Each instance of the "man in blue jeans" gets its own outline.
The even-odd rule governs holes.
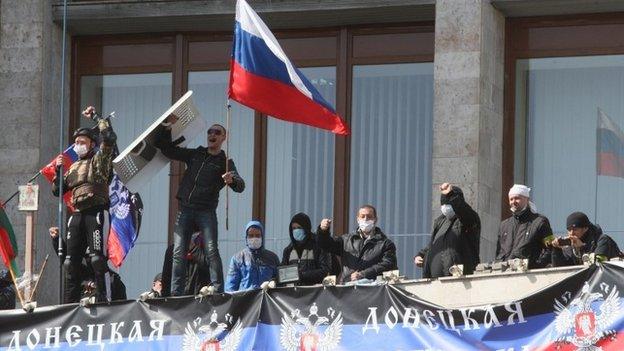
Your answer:
[[[186,279],[186,254],[188,250],[190,239],[196,228],[202,231],[205,253],[210,263],[209,267],[211,283],[218,292],[223,292],[223,274],[222,263],[218,248],[218,225],[216,213],[220,190],[226,185],[230,186],[234,191],[240,193],[245,189],[245,183],[238,173],[233,161],[229,159],[226,173],[226,156],[221,147],[226,137],[226,129],[217,123],[208,128],[207,138],[208,146],[192,149],[179,147],[172,143],[170,126],[162,128],[157,139],[157,145],[165,156],[171,159],[185,162],[186,169],[176,197],[179,201],[180,207],[175,221],[171,289],[172,296],[179,296],[184,294]],[[168,125],[177,122],[177,116],[171,115],[168,120]]]

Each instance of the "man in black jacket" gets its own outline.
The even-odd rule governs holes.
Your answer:
[[[331,260],[328,253],[320,248],[311,230],[311,222],[309,217],[304,213],[298,213],[293,216],[289,225],[289,235],[292,242],[284,249],[283,253],[281,265],[287,265],[298,264],[299,281],[297,285],[309,285],[320,284],[325,276],[327,276],[330,270]]]
[[[552,241],[552,263],[553,267],[579,265],[583,263],[582,258],[583,254],[589,254],[594,253],[597,261],[605,261],[612,258],[621,256],[621,252],[616,242],[609,236],[603,233],[600,227],[591,223],[586,215],[581,212],[574,212],[567,217],[566,224],[568,236],[564,238],[557,238]]]
[[[171,141],[171,126],[166,127],[161,130],[157,144],[165,156],[171,159],[186,162],[186,169],[176,197],[179,201],[180,207],[175,222],[171,290],[171,294],[175,296],[184,295],[186,283],[186,263],[185,256],[188,250],[190,240],[194,226],[202,231],[205,253],[210,262],[210,273],[211,283],[217,291],[223,292],[223,275],[222,262],[218,249],[218,228],[216,212],[220,190],[226,185],[230,186],[235,192],[242,192],[246,186],[243,180],[238,174],[234,162],[230,159],[226,160],[226,156],[221,147],[226,137],[226,129],[217,123],[208,128],[207,138],[208,146],[191,149],[179,147]],[[167,121],[172,124],[177,121],[177,117],[173,115]]]
[[[550,243],[554,238],[549,221],[546,217],[536,212],[535,206],[530,200],[530,189],[524,185],[515,184],[510,190],[508,196],[511,211],[513,215],[502,222],[500,226],[497,246],[496,261],[504,261],[517,258],[524,259],[528,259],[528,268],[543,268],[548,262],[539,261],[541,251],[550,247]]]
[[[461,189],[448,183],[444,183],[439,187],[441,194],[441,209],[442,215],[435,219],[429,245],[417,254],[414,260],[416,265],[423,268],[423,278],[435,278],[450,275],[449,269],[455,264],[462,264],[464,274],[472,274],[479,261],[480,221],[478,214],[465,202]]]
[[[376,225],[377,221],[376,209],[370,205],[363,205],[358,210],[357,215],[358,229],[351,233],[332,237],[330,232],[331,220],[326,218],[322,220],[317,232],[317,240],[322,248],[340,257],[343,267],[340,282],[344,283],[364,279],[374,279],[383,272],[397,269],[396,246]]]

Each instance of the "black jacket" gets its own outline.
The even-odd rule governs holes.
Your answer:
[[[577,265],[582,264],[582,255],[588,253],[595,253],[596,256],[602,256],[603,259],[608,259],[621,256],[621,252],[616,242],[609,236],[603,233],[601,227],[596,225],[591,225],[581,239],[581,240],[585,245],[581,247],[575,252],[572,246],[566,246],[562,248],[557,248],[553,247],[551,251],[552,266],[555,267]]]
[[[343,268],[342,271],[341,284],[351,280],[350,276],[354,272],[359,271],[365,278],[374,279],[383,272],[397,269],[396,246],[377,226],[369,238],[365,239],[361,235],[359,230],[337,237],[332,237],[329,231],[322,230],[319,226],[317,233],[317,237],[320,247],[340,257]]]
[[[165,156],[171,159],[181,161],[186,163],[186,169],[176,197],[182,206],[197,209],[216,209],[218,202],[220,190],[226,185],[221,176],[226,173],[226,157],[223,151],[216,155],[210,154],[207,148],[201,146],[195,149],[184,148],[175,146],[171,140],[171,131],[163,128],[158,136],[157,145]],[[234,163],[230,158],[229,163],[228,170],[234,173],[234,182],[229,186],[236,192],[242,192],[245,188],[245,184],[242,178],[238,174]]]
[[[453,192],[447,198],[456,215],[452,220],[442,215],[434,219],[433,230],[429,245],[417,255],[424,257],[423,278],[436,278],[442,276],[450,276],[449,268],[456,264],[464,264],[464,274],[472,274],[479,261],[480,241],[480,220],[478,215],[465,201],[461,193]]]
[[[281,265],[287,265],[298,264],[299,280],[298,285],[309,285],[320,284],[330,271],[331,261],[328,253],[320,248],[314,237],[314,233],[311,232],[311,223],[309,217],[303,213],[299,213],[294,216],[289,225],[289,233],[291,242],[283,251]],[[293,222],[299,223],[306,232],[306,237],[301,243],[294,239],[291,226]]]
[[[0,310],[15,309],[16,305],[16,296],[12,281],[10,277],[10,273],[6,270],[2,270],[0,273]]]
[[[501,222],[497,245],[496,261],[503,261],[518,258],[529,260],[529,268],[542,268],[545,262],[540,263],[538,259],[542,250],[553,237],[552,230],[549,221],[545,216],[532,212],[528,206],[524,211]]]

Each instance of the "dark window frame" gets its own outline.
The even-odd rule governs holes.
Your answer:
[[[502,183],[501,214],[502,218],[512,215],[508,207],[507,190],[514,184],[515,136],[516,61],[521,59],[557,57],[607,55],[624,54],[624,35],[608,35],[604,35],[605,26],[612,26],[621,27],[622,34],[624,34],[624,13],[604,13],[596,14],[512,18],[506,18],[505,31],[505,59],[504,108],[502,157]],[[569,35],[573,33],[582,35]]]
[[[189,48],[193,43],[206,42],[232,42],[232,32],[186,32],[124,35],[81,36],[72,38],[71,92],[70,97],[70,120],[68,134],[79,125],[80,82],[82,75],[113,74],[157,73],[168,72],[172,73],[172,103],[184,93],[188,86],[188,72],[223,70],[229,69],[229,62],[219,62],[189,63]],[[275,32],[277,39],[336,38],[336,54],[334,59],[316,59],[294,58],[294,63],[300,67],[336,66],[336,110],[350,125],[351,119],[351,108],[352,70],[354,65],[370,65],[377,64],[433,62],[434,41],[434,24],[431,21],[388,25],[372,25],[337,27],[302,30],[281,30]],[[89,52],[98,52],[96,48],[108,45],[142,45],[145,44],[171,44],[170,64],[125,66],[115,62],[109,64],[95,60],[95,64],[82,56]],[[334,173],[334,229],[336,233],[346,233],[353,214],[349,213],[349,193],[350,137],[335,136]],[[254,171],[254,192],[252,196],[252,216],[264,221],[266,208],[266,168],[267,124],[265,116],[256,111],[254,119]],[[354,39],[366,40],[375,36],[388,35],[390,40],[396,34],[411,34],[421,34],[422,39],[406,54],[380,54],[368,57],[353,57]],[[169,238],[170,243],[176,213],[178,206],[175,196],[184,169],[182,163],[172,161],[170,172]],[[400,45],[389,43],[389,49],[398,52],[404,50]]]

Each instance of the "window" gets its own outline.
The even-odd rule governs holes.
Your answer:
[[[124,149],[170,106],[172,77],[171,73],[83,76],[81,80],[81,106],[94,105],[103,117],[114,110],[116,117],[111,121],[118,137],[117,143],[120,151]],[[140,193],[144,205],[144,209],[140,234],[135,246],[127,257],[120,270],[129,297],[136,296],[150,287],[151,278],[161,271],[164,253],[167,246],[167,235],[168,217],[163,215],[169,211],[169,167],[164,167],[150,181],[139,188],[129,190]]]
[[[430,233],[431,203],[431,169],[433,101],[433,63],[411,63],[404,64],[355,66],[353,72],[352,129],[351,151],[349,228],[355,228],[355,215],[358,207],[364,204],[371,204],[377,208],[379,219],[378,225],[396,244],[400,271],[410,277],[417,277],[412,260],[417,251],[427,244]]]
[[[313,231],[322,218],[331,218],[333,214],[333,193],[335,136],[331,133],[320,129],[269,118],[267,135],[266,201],[267,205],[266,218],[266,230],[268,237],[267,247],[281,256],[281,252],[290,242],[288,226],[293,215],[301,211],[311,217]],[[328,103],[335,106],[336,86],[335,67],[318,67],[316,68],[303,68],[302,71],[322,95]]]
[[[253,111],[232,101],[232,116],[229,131],[229,152],[247,186],[242,194],[229,192],[229,231],[225,230],[225,191],[221,192],[218,210],[220,249],[225,270],[230,257],[244,246],[243,227],[252,218],[265,220],[268,247],[279,255],[288,243],[288,222],[296,212],[306,212],[311,218],[314,228],[323,217],[333,217],[338,235],[354,225],[355,208],[366,201],[379,208],[382,228],[398,243],[400,269],[410,277],[417,277],[412,260],[413,254],[427,242],[430,230],[431,156],[433,85],[433,24],[427,23],[410,26],[327,29],[276,33],[285,52],[352,127],[352,137],[338,137],[327,131],[259,116]],[[90,102],[105,113],[115,110],[119,118],[113,122],[119,135],[119,145],[122,149],[180,96],[188,90],[194,90],[193,101],[208,123],[226,124],[226,96],[231,38],[229,33],[196,33],[192,34],[150,34],[77,38],[72,81],[72,123],[77,127],[79,110]],[[144,224],[137,245],[130,253],[121,273],[128,286],[128,296],[135,296],[149,285],[151,277],[162,268],[162,253],[173,228],[172,214],[176,207],[175,191],[169,191],[169,185],[181,180],[178,165],[165,169],[140,191],[146,205]],[[201,134],[189,146],[205,145],[205,134]]]
[[[591,221],[597,223],[620,244],[624,243],[618,234],[624,232],[624,221],[621,216],[624,207],[618,199],[623,197],[622,178],[598,175],[597,160],[600,140],[597,136],[599,118],[610,118],[619,129],[624,128],[624,107],[621,97],[624,93],[624,55],[607,55],[602,56],[545,58],[518,60],[516,64],[516,154],[515,181],[524,182],[533,188],[532,196],[540,212],[548,217],[555,233],[564,233],[566,216],[575,211],[581,211],[587,214]]]
[[[226,214],[226,196],[225,189],[221,191],[217,210],[219,241],[219,249],[224,265],[224,269],[227,273],[229,258],[244,247],[243,229],[252,218],[253,172],[254,138],[254,114],[253,110],[232,102],[231,124],[228,132],[229,146],[229,158],[233,159],[238,172],[244,180],[246,187],[243,193],[236,193],[229,189],[229,230],[226,230],[225,222]],[[229,76],[229,71],[213,71],[211,72],[190,72],[188,76],[188,84],[189,90],[193,90],[193,100],[209,126],[216,123],[226,126],[226,95]],[[201,132],[198,137],[190,143],[190,148],[200,145],[206,146],[206,134]]]

